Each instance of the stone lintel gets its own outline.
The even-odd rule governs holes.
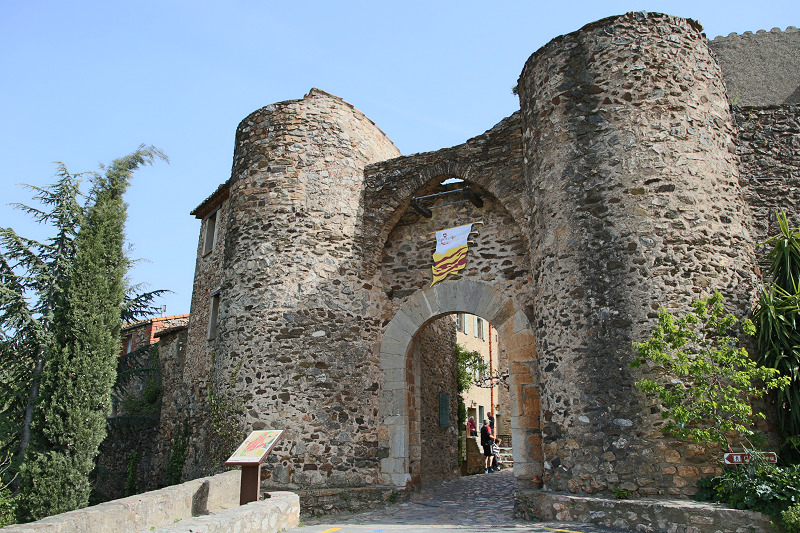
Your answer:
[[[452,304],[455,311],[467,312],[470,298],[476,290],[476,283],[471,280],[465,280],[458,283],[455,298]]]
[[[432,288],[435,295],[436,303],[436,309],[434,309],[436,315],[448,312],[453,309],[453,305],[457,299],[459,283],[449,282],[446,280],[438,283]]]

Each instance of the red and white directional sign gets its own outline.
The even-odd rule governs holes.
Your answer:
[[[725,464],[734,465],[746,464],[746,463],[750,462],[751,457],[751,453],[725,453],[724,458]],[[759,452],[759,453],[763,459],[770,463],[777,463],[777,454],[773,452]]]

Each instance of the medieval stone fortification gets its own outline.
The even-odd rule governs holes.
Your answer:
[[[800,33],[795,29],[729,36],[709,41],[695,21],[654,13],[631,13],[598,21],[550,42],[530,56],[519,78],[520,110],[464,145],[403,157],[376,125],[344,100],[314,88],[302,99],[273,104],[252,113],[237,128],[231,177],[191,213],[202,221],[185,359],[170,361],[169,348],[161,358],[169,368],[159,433],[163,445],[155,464],[165,465],[185,423],[191,428],[183,477],[199,476],[215,454],[226,454],[224,420],[234,420],[235,439],[259,428],[284,428],[288,432],[263,468],[264,486],[295,489],[316,502],[355,506],[377,499],[382,491],[455,475],[456,423],[451,324],[438,319],[454,311],[479,315],[498,329],[500,348],[509,362],[514,471],[521,488],[540,475],[547,490],[606,494],[619,487],[640,495],[690,495],[699,476],[715,471],[720,450],[665,438],[651,404],[632,385],[641,376],[627,366],[633,357],[632,342],[644,339],[660,306],[681,310],[693,299],[719,289],[741,314],[750,308],[759,278],[756,244],[774,231],[774,212],[783,208],[800,225]],[[464,271],[430,288],[434,231],[482,219]],[[433,215],[427,218],[409,207],[412,198],[466,186],[482,197],[482,208],[453,194],[419,200]],[[450,427],[437,427],[438,392],[450,393]],[[449,177],[465,181],[441,185]]]

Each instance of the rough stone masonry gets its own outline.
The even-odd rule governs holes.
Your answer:
[[[661,306],[680,311],[693,299],[719,289],[740,315],[750,308],[759,276],[756,243],[774,231],[774,211],[782,209],[799,225],[800,180],[799,67],[785,68],[800,59],[800,33],[795,28],[708,40],[697,22],[667,15],[641,12],[606,18],[553,40],[530,56],[519,79],[520,111],[459,146],[403,157],[375,124],[344,100],[313,88],[303,99],[268,105],[245,118],[237,129],[231,177],[191,213],[202,220],[186,355],[165,392],[160,433],[167,443],[175,442],[183,422],[192,428],[184,476],[193,478],[212,465],[213,445],[220,440],[215,415],[231,414],[242,437],[251,429],[282,428],[288,432],[263,468],[264,487],[297,489],[309,495],[322,494],[352,508],[380,501],[382,490],[406,489],[425,482],[424,470],[440,464],[440,476],[455,475],[455,464],[438,454],[456,446],[456,428],[432,428],[432,397],[453,387],[447,373],[433,367],[453,364],[437,347],[453,343],[441,322],[430,331],[429,324],[452,312],[476,313],[497,328],[504,360],[508,360],[515,475],[520,488],[541,477],[545,490],[608,494],[620,487],[640,496],[693,494],[697,478],[718,468],[719,450],[675,441],[659,432],[660,419],[633,385],[640,375],[629,368],[633,342],[644,338]],[[429,286],[433,231],[482,220],[469,253],[467,268],[433,287]],[[764,75],[778,76],[771,94],[760,92]],[[758,53],[785,66],[773,70],[752,58]],[[465,184],[483,200],[480,206],[462,195]],[[413,198],[430,210],[430,218],[409,207]]]

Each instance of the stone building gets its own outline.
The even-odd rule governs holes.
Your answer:
[[[155,317],[123,325],[121,331],[121,344],[117,370],[117,379],[112,391],[112,409],[107,421],[107,435],[100,447],[94,474],[92,501],[97,502],[124,497],[131,464],[136,472],[135,493],[167,485],[163,473],[165,464],[154,461],[161,443],[158,434],[162,418],[176,419],[175,413],[168,412],[162,413],[163,394],[164,388],[173,396],[177,388],[173,384],[174,367],[183,364],[184,346],[189,314]]]
[[[477,316],[464,313],[456,313],[454,317],[456,322],[456,342],[468,351],[474,351],[480,354],[488,368],[482,383],[473,385],[462,394],[468,417],[474,417],[479,427],[484,419],[491,416],[495,417],[495,434],[505,436],[510,435],[510,426],[505,419],[509,411],[509,407],[507,383],[503,376],[508,366],[508,361],[500,359],[499,340],[496,329],[489,323]]]
[[[184,326],[188,324],[189,314],[182,314],[165,317],[154,317],[127,324],[121,328],[121,345],[120,356],[124,355],[144,346],[155,344],[159,335],[162,331]]]
[[[447,388],[449,332],[439,322],[450,313],[471,313],[493,324],[509,375],[509,423],[513,439],[514,473],[521,488],[541,477],[545,490],[608,494],[618,487],[639,495],[691,495],[698,477],[714,471],[718,450],[674,441],[659,432],[660,419],[632,384],[641,376],[629,368],[633,342],[645,338],[660,307],[683,310],[691,300],[719,289],[739,314],[750,309],[759,277],[756,244],[774,231],[774,212],[783,208],[797,225],[800,196],[800,33],[795,29],[730,36],[709,41],[696,21],[642,11],[608,18],[552,40],[528,58],[519,79],[520,110],[462,145],[403,157],[375,124],[344,100],[313,88],[303,99],[271,104],[247,116],[237,128],[231,177],[191,213],[202,221],[185,360],[171,386],[181,390],[165,408],[185,415],[192,429],[184,476],[196,476],[211,464],[213,444],[221,442],[220,413],[235,421],[240,438],[252,429],[279,428],[288,431],[263,468],[264,485],[300,490],[312,504],[362,506],[390,491],[422,484],[434,450],[455,448],[456,431],[430,423]],[[430,287],[431,232],[478,220],[484,223],[462,272]],[[161,435],[174,435],[180,421],[162,417]],[[437,457],[446,473],[455,467],[444,457]]]

